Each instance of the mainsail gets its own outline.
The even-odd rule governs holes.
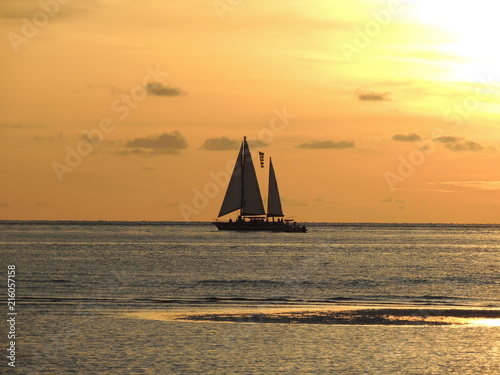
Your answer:
[[[269,182],[268,195],[268,201],[267,216],[272,217],[282,217],[284,216],[283,212],[276,178],[272,162],[270,158]]]
[[[241,208],[242,204],[242,172],[243,148],[244,146],[242,142],[240,149],[238,154],[233,172],[225,195],[218,217],[225,215]]]
[[[264,215],[265,213],[257,178],[249,149],[246,139],[244,137],[235,165],[221,209],[218,216],[222,216],[241,208],[241,216]]]

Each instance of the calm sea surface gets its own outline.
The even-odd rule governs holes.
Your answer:
[[[259,311],[271,307],[375,305],[464,308],[500,308],[500,226],[466,225],[309,224],[309,233],[248,233],[220,232],[209,223],[165,223],[161,225],[93,223],[0,224],[0,249],[3,279],[7,280],[7,265],[16,266],[16,369],[8,368],[5,354],[0,365],[0,372],[26,374],[426,374],[500,374],[500,326],[478,325],[431,326],[274,324],[191,322],[157,318],[163,313],[200,313],[217,310]],[[2,350],[8,347],[7,304],[2,304]],[[4,281],[1,300],[6,301],[7,287]]]

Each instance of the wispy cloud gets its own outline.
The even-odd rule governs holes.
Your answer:
[[[415,133],[410,133],[408,134],[397,134],[393,135],[392,139],[396,141],[405,142],[412,142],[419,141],[422,139],[421,136]]]
[[[22,125],[18,123],[0,123],[0,128],[18,129],[22,128]]]
[[[464,139],[460,137],[450,136],[443,136],[441,137],[435,138],[435,142],[436,141],[443,143],[455,143],[460,141]]]
[[[200,148],[201,149],[211,151],[217,151],[234,150],[238,149],[239,145],[240,145],[240,141],[227,138],[228,137],[220,137],[216,138],[210,138],[206,140]]]
[[[15,1],[2,1],[0,9],[0,19],[11,20],[21,20],[24,18],[32,19],[36,13],[44,13],[48,15],[52,21],[65,17],[89,12],[92,8],[99,4],[99,1],[95,0],[88,0],[84,2],[67,2],[63,4],[58,1],[53,2],[49,1],[17,0]]]
[[[250,139],[252,138],[248,139],[248,144],[254,148],[262,148],[267,147],[270,145],[264,141],[263,141],[259,139]]]
[[[186,92],[179,88],[170,86],[163,86],[161,83],[157,82],[149,82],[146,86],[146,90],[149,95],[158,96],[179,96],[184,95],[187,93]]]
[[[0,18],[7,19],[21,19],[25,17],[31,18],[34,13],[41,10],[34,1],[26,0],[18,0],[16,1],[2,1],[2,5],[0,9]]]
[[[350,21],[343,19],[340,15],[336,19],[319,15],[315,16],[308,16],[306,12],[288,11],[283,8],[279,13],[267,14],[265,18],[260,15],[251,15],[241,19],[234,27],[240,29],[256,30],[262,32],[264,29],[266,33],[273,30],[282,30],[284,24],[290,32],[309,32],[326,30],[349,32],[359,25],[355,22]],[[311,8],[312,4],[303,3],[307,8]]]
[[[34,141],[40,141],[57,142],[65,138],[65,134],[61,131],[57,132],[59,133],[49,136],[34,135],[31,139]]]
[[[444,136],[435,139],[435,141],[445,144],[445,147],[455,152],[478,152],[486,150],[490,150],[494,151],[495,149],[492,147],[485,147],[478,143],[473,141],[467,140],[465,138],[453,136]]]
[[[297,145],[296,147],[300,148],[311,149],[337,149],[354,148],[355,146],[354,142],[348,141],[310,141],[312,142],[308,142]]]
[[[495,191],[500,190],[500,181],[444,181],[440,182],[431,182],[427,184],[432,185],[441,185],[452,186],[460,188],[472,189],[490,191]]]
[[[403,204],[407,202],[403,200],[396,200],[392,198],[388,198],[386,199],[380,200],[380,203],[389,204]]]

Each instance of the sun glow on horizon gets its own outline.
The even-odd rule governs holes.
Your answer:
[[[450,62],[450,75],[444,79],[455,81],[478,82],[487,74],[492,74],[498,81],[500,76],[500,51],[494,42],[500,33],[500,23],[498,23],[498,14],[500,14],[500,3],[492,0],[478,0],[473,3],[467,2],[458,2],[451,0],[442,0],[438,1],[425,0],[414,3],[414,14],[418,21],[437,28],[437,30],[442,30],[441,38],[440,51],[456,57],[456,62]]]

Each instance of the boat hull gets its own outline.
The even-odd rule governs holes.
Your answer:
[[[270,222],[237,222],[212,222],[219,230],[247,231],[260,231],[283,232],[307,232],[306,226],[296,225],[286,223]]]

